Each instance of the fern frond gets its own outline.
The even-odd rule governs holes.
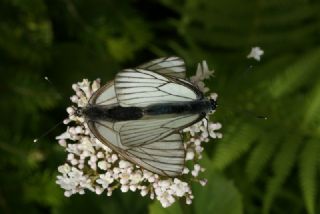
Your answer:
[[[307,106],[306,106],[303,124],[304,128],[308,128],[306,126],[311,124],[309,123],[315,120],[315,119],[319,119],[320,111],[320,82],[318,81],[315,85],[307,101]]]
[[[316,173],[317,169],[318,157],[320,150],[320,145],[319,140],[313,140],[306,142],[306,143],[300,157],[299,166],[299,171],[300,183],[303,194],[304,199],[308,213],[310,214],[314,214],[315,212],[315,204],[317,189],[317,184]]]
[[[320,49],[318,48],[306,54],[299,60],[290,66],[276,77],[275,77],[274,81],[270,86],[269,90],[271,95],[276,98],[286,95],[295,90],[306,82],[310,78],[309,76],[312,72],[316,72],[319,66],[320,62]]]
[[[248,151],[253,143],[259,135],[258,131],[253,125],[245,124],[239,124],[237,129],[231,132],[233,133],[226,134],[223,141],[218,146],[213,158],[213,168],[220,170],[222,170],[225,168],[242,155],[247,151]]]
[[[274,174],[273,176],[267,184],[267,188],[263,203],[263,213],[265,214],[269,213],[270,209],[270,208],[277,193],[281,188],[282,185],[291,171],[295,163],[297,157],[296,157],[299,147],[301,143],[300,139],[296,137],[298,139],[291,138],[289,139],[282,145],[273,162],[273,170]]]
[[[277,11],[276,13],[269,14],[269,16],[264,17],[261,21],[264,25],[268,26],[273,25],[276,23],[276,25],[281,26],[283,25],[286,26],[290,23],[300,23],[305,21],[311,18],[316,14],[317,10],[317,8],[309,4],[303,4],[299,7],[293,7],[285,12],[281,11]]]
[[[304,47],[306,39],[313,40],[316,30],[314,18],[317,10],[315,6],[309,2],[302,2],[298,0],[283,0],[280,5],[278,1],[266,1],[262,3],[260,1],[252,2],[244,7],[242,2],[232,0],[222,1],[223,2],[207,1],[204,7],[204,1],[191,1],[181,6],[181,2],[177,3],[183,8],[180,26],[183,29],[179,31],[186,37],[198,43],[204,43],[208,45],[228,49],[241,49],[246,48],[254,44],[261,44],[266,47],[272,47],[268,52],[284,51],[289,48]],[[280,41],[279,38],[287,38]],[[198,33],[204,31],[207,33]],[[209,45],[207,41],[210,41]]]
[[[246,173],[251,182],[254,182],[268,162],[271,158],[274,152],[278,145],[279,141],[278,137],[269,136],[264,134],[263,138],[259,144],[255,146],[255,147],[251,153],[246,166]]]

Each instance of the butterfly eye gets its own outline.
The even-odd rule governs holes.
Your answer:
[[[82,115],[83,111],[82,109],[78,108],[76,111],[76,115],[80,115],[78,116]]]
[[[217,107],[217,102],[215,100],[211,99],[210,98],[210,102],[212,110],[211,111],[216,109]]]

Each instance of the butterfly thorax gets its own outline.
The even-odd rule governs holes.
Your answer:
[[[143,114],[143,112],[141,108],[137,107],[130,107],[112,106],[114,107],[99,105],[90,105],[88,106],[82,110],[82,114],[88,119],[94,121],[102,120],[109,121],[117,121],[136,120],[142,118]]]

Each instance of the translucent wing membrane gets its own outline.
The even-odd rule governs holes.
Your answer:
[[[118,100],[120,105],[124,107],[132,106],[139,107],[145,107],[151,104],[160,103],[178,102],[189,101],[195,100],[200,98],[200,94],[197,89],[191,87],[191,85],[187,84],[183,81],[171,79],[154,72],[146,70],[140,69],[127,69],[118,73],[115,79],[115,89]]]
[[[177,176],[181,174],[184,166],[185,156],[185,151],[179,130],[191,125],[203,118],[203,115],[194,114],[192,115],[181,115],[145,117],[138,120],[116,122],[96,119],[92,120],[87,119],[88,126],[93,134],[103,143],[122,156],[126,159],[140,166],[145,169],[163,176]],[[203,98],[202,93],[190,83],[179,78],[185,77],[184,61],[177,57],[170,57],[158,59],[142,65],[135,69],[127,69],[118,73],[115,80],[102,87],[93,95],[89,101],[90,105],[118,106],[127,107],[146,107],[152,104],[191,101]]]
[[[181,174],[183,170],[184,166],[185,158],[185,152],[180,134],[172,134],[158,141],[154,141],[154,142],[148,145],[139,147],[135,147],[131,148],[125,152],[128,157],[134,162],[144,168],[160,175],[173,177]]]
[[[93,95],[90,99],[89,102],[90,104],[103,105],[114,105],[118,104],[118,100],[117,99],[113,80],[102,87],[97,91]]]
[[[165,57],[167,58],[162,58],[156,59],[144,64],[138,66],[138,68],[151,71],[158,72],[156,73],[167,75],[172,77],[181,78],[185,78],[186,76],[186,70],[184,60],[178,57]]]
[[[174,117],[166,118],[142,119],[143,120],[130,121],[118,128],[119,130],[121,141],[123,145],[130,147],[145,145],[149,144],[164,137],[189,125],[198,119],[200,115],[182,115]]]
[[[92,130],[95,135],[101,142],[105,144],[118,153],[126,159],[142,167],[143,168],[155,173],[166,176],[175,176],[181,174],[183,167],[184,163],[185,151],[183,145],[181,136],[178,134],[173,134],[158,140],[152,142],[147,145],[141,145],[138,147],[130,147],[124,146],[121,142],[119,133],[110,127],[111,124],[107,122],[96,122],[94,123],[89,123]]]
[[[183,169],[185,156],[185,151],[183,145],[182,138],[178,132],[182,128],[188,126],[202,118],[198,115],[184,115],[171,118],[138,120],[136,121],[114,122],[116,123],[105,121],[91,121],[88,123],[91,130],[96,137],[102,142],[129,160],[145,169],[164,176],[175,176],[180,175]]]

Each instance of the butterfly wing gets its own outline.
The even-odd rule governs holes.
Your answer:
[[[117,105],[118,103],[118,101],[115,90],[114,81],[111,81],[109,82],[97,90],[91,97],[89,101],[89,104],[102,105]]]
[[[186,127],[201,119],[202,117],[198,115],[182,115],[171,118],[153,119],[118,122],[100,121],[89,121],[88,124],[91,131],[100,141],[118,153],[126,159],[152,172],[165,176],[177,176],[181,174],[184,166],[185,156],[185,151],[182,137],[178,131],[182,128]]]
[[[140,166],[145,169],[164,176],[176,176],[181,174],[184,166],[185,154],[182,137],[179,133],[180,130],[195,123],[203,118],[203,115],[195,115],[182,115],[166,118],[161,118],[157,117],[131,121],[113,122],[103,120],[93,121],[87,121],[89,127],[92,133],[103,143],[108,146],[126,159]],[[164,76],[159,73],[141,69],[128,69],[118,73],[114,82],[107,84],[98,90],[92,97],[89,102],[90,104],[101,105],[120,105],[124,107],[143,107],[157,103],[173,102],[197,100],[203,97],[202,93],[190,83],[175,78],[171,78],[170,75]],[[144,67],[153,67],[150,63]]]
[[[128,157],[128,159],[137,164],[143,168],[160,175],[170,177],[175,177],[181,175],[184,167],[185,161],[185,150],[182,142],[182,138],[179,133],[175,133],[160,140],[153,142],[148,145],[144,145],[137,147],[133,147],[124,151]]]
[[[177,132],[182,129],[196,122],[201,119],[202,119],[202,115],[194,114],[189,115],[181,115],[173,117],[165,118],[160,118],[154,117],[156,118],[138,120],[130,121],[121,126],[121,128],[115,128],[119,131],[120,139],[122,144],[128,147],[138,147],[144,145],[152,144],[155,141],[160,140],[172,133]]]
[[[177,79],[173,79],[169,77],[151,71],[140,69],[127,69],[120,72],[116,75],[115,82],[115,91],[120,105],[124,107],[134,106],[137,107],[145,107],[152,104],[159,103],[182,102],[187,101],[191,101],[203,98],[203,94],[194,86],[186,81]]]
[[[165,57],[163,58],[159,58],[143,64],[137,67],[137,68],[156,72],[157,73],[177,78],[182,78],[183,80],[186,76],[186,69],[185,65],[184,60],[179,57]]]
[[[146,93],[146,96],[161,96],[166,95],[168,99],[165,101],[183,101],[202,98],[203,94],[194,86],[189,82],[183,79],[178,79],[172,80],[169,76],[174,77],[185,78],[185,68],[184,61],[178,57],[168,57],[156,59],[137,67],[140,69],[128,69],[118,73],[116,79],[119,84],[117,84],[118,92],[121,98],[125,99],[126,95],[139,97]],[[115,105],[119,103],[116,93],[115,86],[115,82],[111,81],[99,89],[91,98],[89,102],[90,104],[103,105]],[[182,97],[186,96],[185,99],[174,100],[180,96]],[[166,74],[169,78],[165,77],[160,74]],[[145,105],[146,105],[153,102],[146,102]],[[158,99],[155,103],[161,102]],[[162,83],[166,83],[165,85],[161,85]],[[128,106],[124,102],[124,106]],[[172,95],[171,92],[175,92]],[[163,97],[162,100],[166,100]]]

